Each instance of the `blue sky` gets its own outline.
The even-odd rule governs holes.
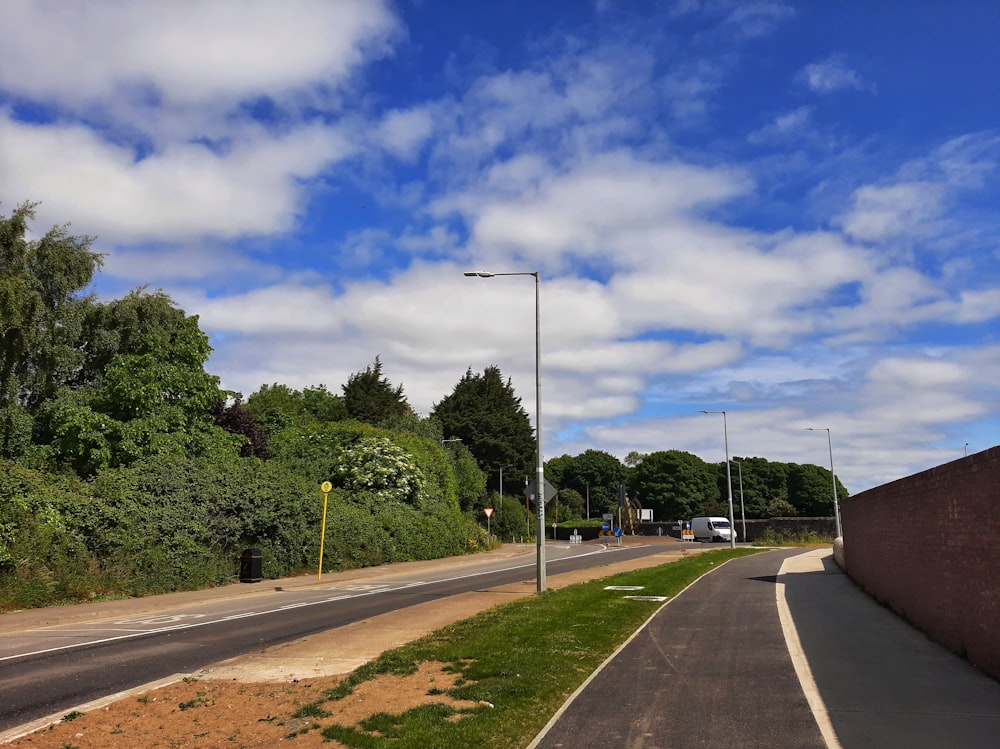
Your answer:
[[[828,465],[827,440],[805,427],[830,428],[837,474],[854,493],[1000,442],[1000,241],[996,230],[1000,151],[1000,5],[992,1],[840,3],[707,0],[483,3],[415,1],[87,2],[9,0],[0,5],[0,212],[26,200],[41,201],[37,231],[66,221],[108,255],[95,289],[108,298],[145,283],[165,290],[210,333],[215,351],[208,365],[226,387],[249,394],[265,383],[338,386],[381,355],[385,373],[423,414],[452,389],[466,370],[498,365],[534,412],[534,291],[532,278],[465,279],[465,270],[541,273],[543,435],[546,458],[596,448],[618,455],[680,448],[717,462],[724,458],[722,421],[699,410],[726,410],[730,454]]]

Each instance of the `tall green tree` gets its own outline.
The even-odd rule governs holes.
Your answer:
[[[206,372],[204,365],[211,351],[207,336],[198,328],[198,319],[177,308],[166,294],[138,289],[122,300],[96,306],[89,312],[84,339],[84,358],[73,379],[61,387],[56,394],[38,413],[35,425],[36,439],[51,447],[56,463],[70,466],[80,475],[90,475],[104,468],[128,465],[144,455],[181,455],[191,452],[202,453],[211,449],[234,449],[239,440],[227,438],[225,431],[216,427],[210,409],[229,395],[220,390],[218,378]]]
[[[433,407],[432,416],[440,421],[444,434],[461,439],[463,444],[472,454],[481,468],[487,473],[490,484],[495,485],[500,466],[511,466],[504,469],[505,485],[509,476],[534,475],[535,453],[534,433],[528,416],[515,393],[509,377],[505,382],[498,367],[492,366],[485,369],[482,375],[473,373],[470,367],[452,392]]]
[[[262,385],[260,389],[247,398],[246,407],[267,430],[272,435],[292,426],[301,426],[311,423],[328,423],[346,420],[348,417],[343,398],[328,391],[324,384],[313,387],[307,387],[300,391],[290,388],[286,385],[275,383],[271,385]]]
[[[719,499],[719,489],[716,478],[717,468],[691,453],[675,450],[649,453],[635,466],[630,476],[629,487],[631,495],[639,500],[643,507],[653,509],[655,518],[662,520],[674,520],[692,517],[698,513],[700,508]]]
[[[600,450],[589,449],[574,457],[564,456],[548,461],[546,465],[546,477],[561,490],[574,490],[584,498],[584,513],[586,513],[586,499],[588,495],[591,514],[597,514],[611,510],[617,506],[619,486],[625,481],[627,468],[615,456]]]
[[[819,517],[827,517],[834,515],[833,498],[833,484],[830,470],[811,464],[788,464],[788,500],[800,516]],[[837,479],[837,492],[840,500],[848,496],[847,491]]]
[[[394,387],[382,373],[382,364],[378,355],[373,363],[363,371],[354,373],[342,387],[344,395],[344,402],[349,418],[366,423],[379,426],[413,412],[405,398],[402,385]]]
[[[28,239],[29,221],[35,217],[35,203],[22,203],[8,216],[0,215],[0,455],[15,457],[23,453],[29,444],[34,414],[42,403],[53,397],[58,390],[82,365],[79,338],[84,317],[93,299],[84,293],[102,260],[102,255],[91,251],[92,238],[71,236],[65,226],[52,228],[39,239]]]

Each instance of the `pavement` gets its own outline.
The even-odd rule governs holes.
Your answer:
[[[730,561],[666,604],[582,686],[528,748],[551,749],[615,746],[630,749],[675,749],[679,747],[782,747],[868,749],[881,747],[991,749],[1000,748],[1000,683],[931,641],[858,589],[834,563],[831,550],[781,550]]]

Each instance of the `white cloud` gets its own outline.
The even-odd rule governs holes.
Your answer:
[[[434,127],[433,116],[427,107],[405,110],[392,110],[384,116],[377,129],[377,139],[387,151],[404,161],[413,161],[432,134]]]
[[[779,143],[802,137],[810,131],[812,114],[812,107],[802,106],[788,112],[775,116],[764,126],[750,133],[746,138],[749,142],[757,145]]]
[[[42,201],[41,218],[72,222],[78,230],[100,235],[105,241],[166,240],[204,236],[235,237],[243,234],[280,232],[290,228],[300,205],[301,182],[351,154],[354,148],[337,130],[309,125],[277,137],[265,136],[236,144],[222,154],[200,144],[178,143],[136,162],[130,148],[109,143],[83,125],[28,125],[0,115],[0,193]]]
[[[335,3],[312,0],[213,2],[174,0],[170,3],[126,2],[107,0],[68,4],[57,0],[13,1],[0,8],[0,87],[73,107],[124,96],[137,102],[152,100],[166,106],[238,102],[247,97],[284,95],[288,90],[321,84],[338,86],[367,56],[388,54],[388,42],[398,31],[397,21],[382,0],[339,0]]]
[[[839,55],[834,55],[822,61],[808,64],[798,73],[797,80],[815,92],[825,94],[844,89],[851,89],[876,93],[876,87],[872,84],[867,82],[855,71],[848,67],[844,58]]]
[[[870,185],[859,188],[853,195],[851,208],[842,220],[845,232],[858,240],[879,241],[909,233],[939,217],[942,212],[943,191],[940,185],[927,182],[913,182],[878,186]]]

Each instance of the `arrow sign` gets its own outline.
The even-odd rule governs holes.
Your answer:
[[[544,481],[544,501],[547,502],[551,501],[559,491],[546,479]],[[536,489],[537,483],[537,479],[525,487],[524,493],[526,497],[537,503],[536,497],[537,493]]]

